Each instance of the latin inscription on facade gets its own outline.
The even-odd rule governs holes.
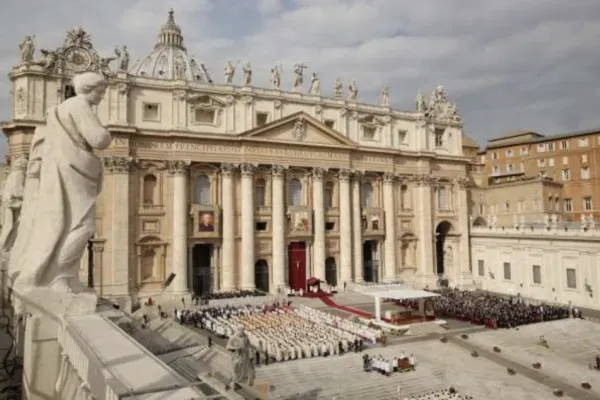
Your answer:
[[[305,150],[280,148],[260,147],[244,147],[244,153],[246,154],[285,157],[303,159],[320,159],[324,160],[328,159],[343,160],[348,160],[348,154],[325,151],[321,151],[317,149]]]
[[[393,163],[393,158],[391,157],[385,157],[369,155],[357,155],[354,160],[357,162],[371,163],[388,165],[392,165]]]
[[[176,142],[154,141],[139,141],[134,143],[133,147],[137,149],[148,150],[183,152],[214,153],[232,153],[236,154],[241,152],[240,147],[222,145],[201,143],[186,143]]]

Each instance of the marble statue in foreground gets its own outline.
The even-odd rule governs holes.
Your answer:
[[[11,163],[11,171],[6,180],[2,193],[2,228],[0,232],[0,266],[2,270],[6,269],[10,252],[15,242],[17,232],[19,224],[21,207],[22,206],[27,165],[27,158],[21,157]]]
[[[92,108],[102,100],[108,84],[102,76],[95,73],[84,73],[73,77],[73,83],[77,95],[48,110],[46,126],[36,128],[32,143],[23,204],[23,217],[9,262],[9,272],[15,291],[43,288],[62,293],[78,293],[84,290],[78,278],[79,263],[88,241],[95,231],[96,200],[101,190],[103,175],[101,159],[95,155],[93,151],[107,148],[112,140],[110,134],[101,124]]]
[[[233,374],[231,381],[235,384],[246,384],[250,386],[254,386],[255,372],[254,353],[250,344],[249,338],[245,332],[244,327],[240,326],[237,330],[229,339],[226,346],[227,350],[233,353],[232,359],[233,365]]]

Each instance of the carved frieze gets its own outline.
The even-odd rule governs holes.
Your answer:
[[[321,105],[317,105],[314,107],[314,111],[316,115],[321,115],[322,111],[323,111],[323,107]]]
[[[278,110],[278,109],[282,108],[283,104],[281,100],[275,100],[273,104],[274,104],[274,108]]]
[[[457,184],[458,185],[460,189],[465,189],[469,187],[470,187],[470,181],[468,178],[464,177],[460,177],[455,179],[455,184]]]
[[[186,160],[167,160],[166,163],[168,170],[169,174],[174,175],[183,175],[187,174],[191,162]]]
[[[130,172],[134,162],[132,157],[122,156],[111,156],[109,157],[105,157],[102,159],[104,168],[110,173],[121,174],[126,174]]]
[[[435,181],[431,176],[423,174],[412,175],[412,183],[413,183],[417,186],[429,186],[433,185]]]
[[[165,161],[164,161],[142,160],[140,160],[138,164],[139,168],[141,169],[153,171],[166,170],[167,166]]]
[[[18,114],[25,114],[27,111],[27,93],[25,89],[26,88],[20,87],[14,92],[15,98],[15,113]]]
[[[253,104],[254,100],[252,96],[242,96],[240,99],[240,101],[244,104],[249,107]]]
[[[306,139],[307,133],[307,126],[305,121],[302,117],[298,119],[297,119],[294,125],[293,130],[293,134],[296,140],[301,141],[305,140]]]

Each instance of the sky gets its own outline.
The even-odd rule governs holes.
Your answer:
[[[251,61],[253,68],[253,83],[258,86],[269,86],[269,68],[276,64],[284,65],[282,87],[291,89],[293,64],[303,62],[307,65],[306,78],[314,71],[320,76],[323,95],[331,95],[335,78],[340,77],[346,83],[356,78],[360,102],[377,103],[381,87],[389,85],[391,107],[412,110],[419,90],[428,95],[438,84],[445,87],[451,101],[456,101],[465,123],[465,133],[483,145],[490,139],[509,131],[529,129],[546,135],[600,127],[599,99],[600,95],[600,1],[595,0],[283,0],[56,0],[2,0],[0,19],[3,35],[0,45],[0,120],[10,120],[11,114],[9,71],[18,62],[18,44],[23,35],[34,34],[37,49],[60,47],[68,29],[80,24],[90,35],[99,54],[111,56],[116,45],[127,45],[133,60],[151,53],[161,26],[166,20],[169,7],[173,7],[176,21],[182,30],[188,52],[207,66],[216,82],[223,82],[223,68],[226,61]],[[6,146],[4,141],[0,146],[0,154],[4,154]],[[305,78],[306,91],[310,80]]]

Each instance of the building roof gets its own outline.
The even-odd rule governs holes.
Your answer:
[[[475,148],[479,149],[480,147],[477,142],[473,139],[464,134],[463,133],[462,141],[463,147],[468,147]]]
[[[516,145],[549,142],[564,139],[592,134],[600,133],[600,128],[576,131],[546,136],[532,131],[528,131],[510,132],[500,137],[489,140],[485,150],[490,149],[508,147]],[[527,139],[522,137],[528,135]]]
[[[179,80],[194,81],[204,83],[212,83],[212,80],[204,64],[197,62],[194,57],[188,55],[187,51],[183,43],[184,39],[180,27],[175,23],[174,16],[174,12],[171,8],[169,12],[167,22],[162,26],[159,34],[158,41],[153,51],[148,55],[137,60],[130,69],[129,73],[136,76],[148,77],[165,80]]]

